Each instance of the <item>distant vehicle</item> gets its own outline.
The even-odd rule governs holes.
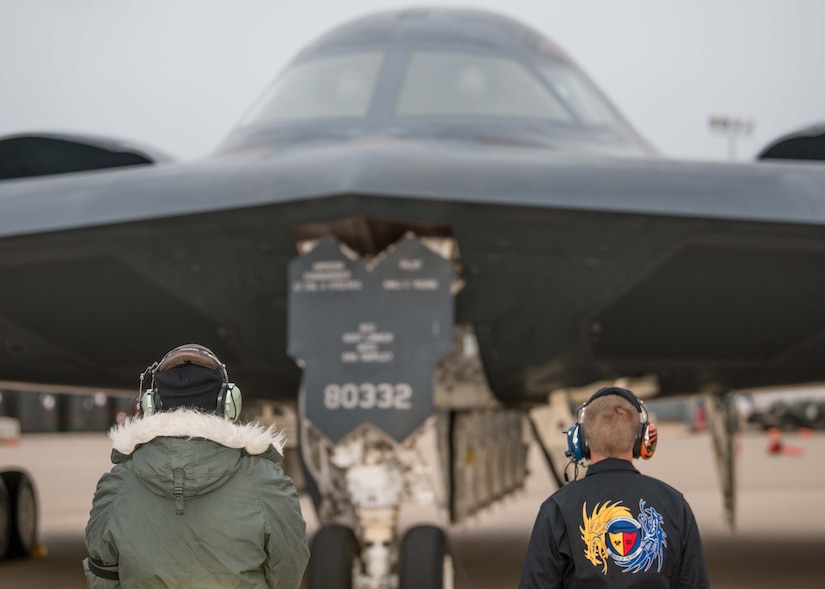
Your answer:
[[[775,402],[764,411],[754,412],[750,417],[750,421],[760,426],[765,430],[777,428],[784,431],[793,431],[803,428],[825,430],[825,400],[807,399],[791,400],[780,400]]]

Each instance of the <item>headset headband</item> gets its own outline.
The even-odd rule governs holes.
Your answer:
[[[648,416],[647,410],[642,401],[633,393],[629,390],[621,387],[610,386],[608,387],[604,387],[595,392],[587,402],[581,407],[583,409],[597,398],[603,397],[609,395],[617,395],[622,397],[632,404],[646,421]]]
[[[154,369],[152,373],[164,372],[172,368],[183,365],[188,362],[208,369],[221,371],[225,383],[228,383],[228,376],[225,366],[212,351],[205,347],[197,344],[188,344],[178,347],[167,353],[160,361]]]

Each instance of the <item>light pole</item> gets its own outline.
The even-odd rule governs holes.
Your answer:
[[[728,161],[736,161],[736,143],[739,137],[751,134],[755,125],[751,119],[736,118],[725,116],[719,116],[715,115],[710,117],[709,122],[711,131],[722,133],[727,137],[728,143]]]

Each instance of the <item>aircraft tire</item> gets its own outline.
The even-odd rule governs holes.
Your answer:
[[[37,540],[37,501],[34,486],[30,478],[26,473],[18,471],[7,471],[2,473],[2,480],[5,485],[8,495],[9,513],[9,542],[6,552],[6,557],[11,558],[28,556],[34,551]]]
[[[307,569],[307,589],[352,589],[354,574],[360,565],[358,542],[352,530],[347,526],[336,524],[327,524],[320,528],[313,539],[310,551],[310,558]]]
[[[11,510],[11,506],[8,492],[2,478],[0,478],[0,561],[6,556],[11,540],[11,527],[12,523]]]
[[[404,536],[401,546],[399,569],[399,589],[452,589],[455,585],[454,572],[452,558],[449,552],[446,535],[440,527],[426,525],[421,525],[410,528]]]

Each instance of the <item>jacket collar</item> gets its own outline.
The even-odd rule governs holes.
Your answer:
[[[617,458],[607,458],[588,466],[586,476],[588,476],[611,470],[630,471],[638,474],[639,472],[630,461]]]
[[[235,424],[218,415],[203,413],[189,409],[179,409],[169,412],[161,412],[151,416],[130,418],[123,424],[112,428],[108,434],[112,441],[113,449],[124,455],[131,455],[138,446],[159,437],[176,437],[208,439],[226,447],[244,449],[248,454],[257,455],[262,454],[272,447],[282,455],[285,441],[284,432],[276,432],[274,425],[267,428],[257,424]]]

